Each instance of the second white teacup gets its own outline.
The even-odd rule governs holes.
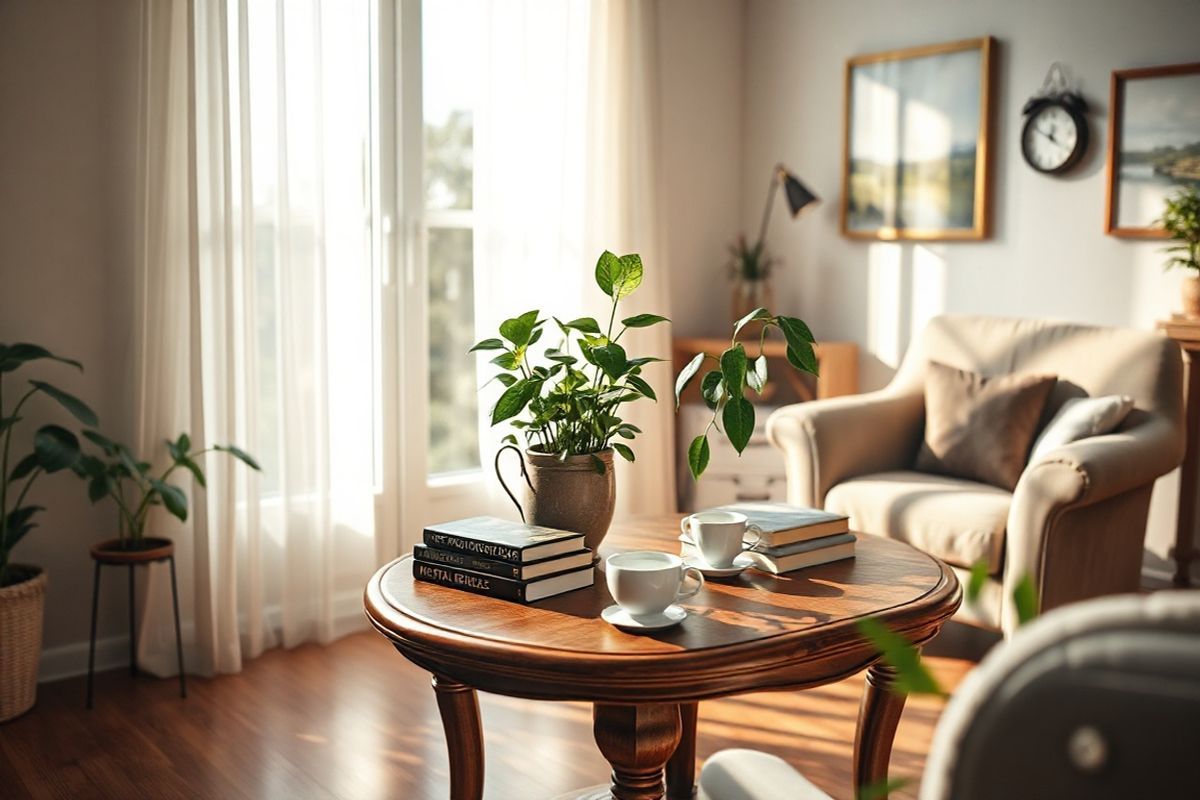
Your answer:
[[[668,553],[649,551],[637,551],[615,554],[608,557],[605,563],[607,585],[614,600],[625,610],[635,616],[651,616],[660,614],[678,600],[695,595],[704,586],[704,576],[698,569],[684,565],[681,557]],[[693,588],[685,590],[681,588],[686,577],[693,577],[697,583]]]
[[[743,550],[757,546],[762,537],[762,529],[749,522],[747,516],[738,512],[713,510],[693,514],[681,520],[681,532],[690,535],[702,559],[710,566],[721,569],[730,567]],[[744,539],[747,532],[753,533],[753,539],[747,544]]]

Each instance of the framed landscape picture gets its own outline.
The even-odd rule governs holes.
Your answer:
[[[1164,233],[1153,224],[1163,211],[1164,200],[1180,188],[1190,185],[1200,189],[1200,63],[1114,71],[1111,84],[1106,217],[1106,232],[1116,236],[1150,238],[1163,237]]]
[[[847,62],[845,81],[845,126],[841,230],[850,238],[885,240],[978,240],[989,236],[988,206],[990,190],[988,135],[991,125],[991,87],[993,39],[983,38],[854,57]]]

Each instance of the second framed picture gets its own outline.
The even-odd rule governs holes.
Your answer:
[[[988,238],[990,181],[988,135],[991,128],[991,87],[993,38],[982,38],[853,57],[847,63],[845,82],[845,128],[841,225],[843,234],[852,238],[882,240],[975,240]]]

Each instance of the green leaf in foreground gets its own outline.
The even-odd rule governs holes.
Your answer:
[[[736,338],[739,332],[749,323],[756,320],[769,320],[771,316],[767,309],[761,307],[753,310],[737,321],[734,326],[733,333],[733,337]]]
[[[1037,590],[1030,575],[1024,574],[1013,589],[1013,600],[1019,624],[1024,625],[1037,617],[1039,603]]]
[[[675,386],[675,394],[677,409],[680,404],[681,395],[685,388],[701,367],[706,354],[702,352],[695,355],[681,371],[677,378]]]
[[[621,321],[624,326],[631,328],[640,328],[649,327],[662,322],[669,322],[668,318],[659,315],[646,313],[626,318]]]
[[[183,491],[177,487],[157,479],[152,478],[149,482],[154,489],[158,491],[168,512],[184,523],[187,519],[187,499]]]
[[[709,444],[705,435],[699,435],[689,444],[688,457],[689,468],[694,479],[698,479],[705,470],[709,462],[710,454]]]
[[[965,597],[968,604],[973,604],[977,602],[988,577],[988,566],[987,561],[983,559],[979,559],[971,565],[969,577],[965,591]]]
[[[870,784],[859,789],[856,800],[879,800],[886,797],[895,792],[912,784],[914,779],[904,777],[897,777]]]
[[[504,344],[499,338],[488,338],[476,343],[468,352],[506,349]]]
[[[897,671],[897,679],[891,690],[898,694],[918,694],[935,695],[944,697],[948,694],[943,690],[922,662],[918,650],[904,637],[888,629],[884,624],[874,617],[867,617],[858,621],[857,627],[864,637],[879,650],[885,662]]]
[[[721,369],[727,390],[732,397],[741,395],[745,382],[747,367],[747,358],[743,347],[740,343],[728,349],[721,355],[720,362]]]
[[[633,463],[635,460],[635,455],[631,448],[624,444],[615,442],[611,445],[615,451],[628,461]]]
[[[522,347],[529,344],[537,321],[538,310],[533,310],[523,314],[518,317],[505,320],[499,327],[500,334],[516,347]]]
[[[213,449],[217,451],[228,453],[244,463],[251,468],[257,471],[261,471],[261,467],[257,461],[248,453],[233,444],[227,445],[215,445]]]
[[[739,454],[744,451],[753,433],[755,424],[755,413],[753,405],[743,397],[734,396],[726,403],[722,413],[722,420],[726,434],[736,450]]]
[[[701,395],[709,409],[715,410],[724,396],[723,382],[722,373],[718,370],[712,370],[704,376],[701,386]]]
[[[610,251],[605,250],[598,259],[595,271],[595,278],[598,286],[604,294],[611,297],[613,293],[613,284],[622,269],[620,259]]]
[[[766,385],[768,377],[768,367],[767,360],[765,355],[760,355],[754,361],[752,365],[748,370],[746,376],[747,382],[757,393],[761,395]]]
[[[79,399],[70,394],[44,382],[31,380],[30,382],[36,389],[49,396],[57,402],[81,423],[90,426],[98,425],[98,418],[94,411]]]
[[[519,380],[507,389],[501,396],[493,409],[492,416],[492,424],[494,425],[515,416],[521,412],[537,392],[540,385],[537,381]]]
[[[73,433],[59,426],[47,424],[37,431],[34,438],[34,445],[39,464],[48,474],[73,466],[80,456],[79,442]]]

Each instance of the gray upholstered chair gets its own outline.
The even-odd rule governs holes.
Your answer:
[[[856,530],[905,540],[952,565],[964,580],[970,565],[983,558],[991,573],[979,604],[959,610],[959,620],[1008,633],[1017,624],[1012,591],[1024,574],[1033,577],[1043,610],[1097,596],[1138,590],[1149,501],[1155,480],[1181,464],[1184,448],[1181,353],[1173,341],[1149,332],[1041,321],[945,315],[931,321],[910,348],[893,381],[879,392],[787,406],[768,419],[768,438],[785,456],[789,502],[847,513]],[[979,483],[913,470],[924,427],[924,374],[930,359],[989,376],[1034,370],[1059,376],[1043,420],[1071,396],[1131,395],[1137,405],[1116,432],[1070,443],[1028,464],[1013,492]]]
[[[1192,762],[1200,747],[1200,592],[1178,591],[1104,598],[1053,611],[1027,626],[1007,642],[995,648],[959,686],[937,726],[920,787],[920,800],[1039,800],[1109,800],[1200,797],[1200,776]],[[725,750],[707,759],[700,776],[701,797],[709,800],[828,800],[828,796],[775,756],[748,750]]]

